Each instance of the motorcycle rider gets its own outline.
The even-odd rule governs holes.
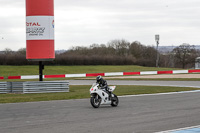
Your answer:
[[[95,83],[98,83],[100,87],[104,89],[108,92],[110,98],[111,94],[111,93],[108,89],[107,81],[102,78],[103,77],[99,75],[99,76],[96,77],[96,81],[98,81]]]

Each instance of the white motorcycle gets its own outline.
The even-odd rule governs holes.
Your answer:
[[[109,96],[108,91],[107,93],[105,89],[101,89],[99,85],[99,84],[94,83],[90,89],[91,98],[90,100],[91,104],[94,108],[98,108],[100,105],[101,104],[109,104],[114,107],[118,106],[119,101],[117,96],[115,94],[111,93],[115,90],[116,86],[110,86],[109,85],[108,90],[111,94],[111,96]]]

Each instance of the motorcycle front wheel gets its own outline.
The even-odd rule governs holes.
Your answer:
[[[98,108],[100,106],[101,100],[100,96],[98,95],[93,95],[90,99],[91,104],[94,108]]]
[[[111,94],[115,96],[111,98],[111,106],[115,107],[118,106],[119,101],[117,96],[115,94]]]

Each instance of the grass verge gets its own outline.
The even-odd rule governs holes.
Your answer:
[[[110,80],[127,80],[142,81],[146,80],[149,81],[200,81],[200,78],[124,78],[126,79],[118,78],[111,79],[113,78],[109,79]]]
[[[70,92],[66,93],[53,93],[35,94],[0,94],[0,103],[9,103],[28,102],[44,101],[59,100],[77,99],[90,98],[89,89],[92,86],[86,85],[71,85],[70,88]],[[119,96],[122,95],[131,95],[146,94],[161,93],[172,92],[187,91],[194,90],[198,90],[198,88],[192,88],[174,87],[169,87],[151,86],[145,86],[119,85],[116,89],[114,93]]]
[[[152,81],[200,81],[200,78],[116,78],[108,77],[104,77],[104,79],[109,80],[126,80],[141,81],[147,81],[145,80]],[[87,78],[75,78],[71,80],[96,80],[96,77],[91,77]]]
[[[175,70],[178,68],[161,68],[151,67],[147,67],[132,65],[105,65],[87,66],[47,66],[46,64],[44,71],[44,75],[48,75],[63,74],[74,74],[79,73],[77,74],[84,73],[96,73],[115,72],[131,72],[148,71],[158,71],[171,70]],[[18,66],[12,66],[4,65],[0,65],[0,76],[9,77],[7,76],[11,76],[30,75],[38,75],[39,71],[39,69],[37,65]]]
[[[110,80],[126,80],[141,81],[146,81],[144,80],[149,81],[200,81],[200,78],[117,78],[107,77],[103,79]],[[96,80],[96,77],[91,77],[87,78],[55,78],[43,79],[43,81],[51,81],[66,80]],[[40,79],[1,79],[0,82],[20,82],[33,81],[37,81]]]

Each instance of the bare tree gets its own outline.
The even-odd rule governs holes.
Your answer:
[[[127,41],[123,39],[121,40],[113,40],[109,42],[108,43],[108,47],[113,47],[114,48],[117,55],[123,56],[127,56],[129,47],[130,47],[130,43]]]
[[[5,55],[9,55],[13,53],[12,49],[8,48],[5,48],[4,53]]]
[[[26,48],[21,48],[16,52],[23,55],[26,55]]]
[[[194,46],[192,45],[190,45],[186,43],[183,44],[173,49],[174,56],[178,63],[179,62],[182,66],[182,68],[185,68],[186,65],[192,63],[194,63],[195,59],[197,56],[197,52]]]
[[[144,46],[139,42],[136,41],[132,43],[131,44],[129,48],[129,53],[133,55],[132,56],[136,57],[137,58],[142,58],[145,50],[145,46]]]

